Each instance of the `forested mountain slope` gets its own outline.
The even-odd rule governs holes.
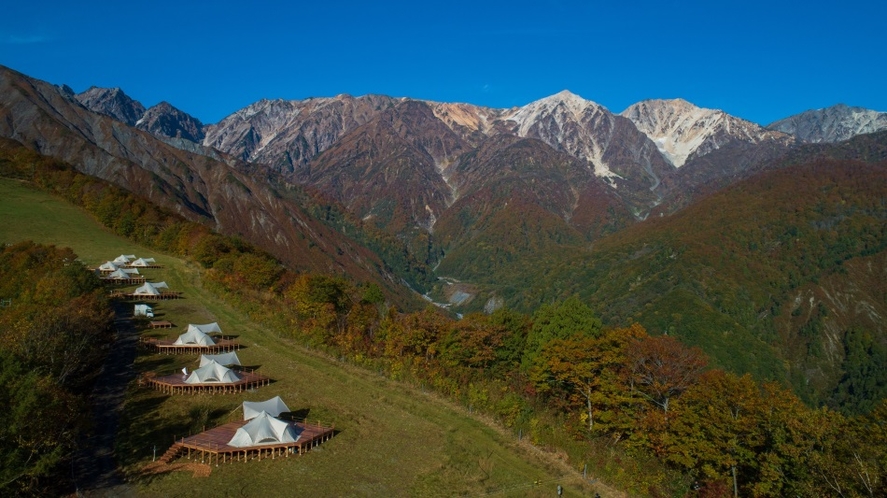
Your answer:
[[[702,346],[720,365],[739,372],[754,372],[757,376],[791,380],[796,389],[810,401],[827,401],[850,366],[844,365],[850,331],[863,329],[876,343],[885,344],[887,332],[881,318],[887,311],[882,281],[887,274],[887,164],[847,160],[815,159],[765,172],[705,198],[674,215],[637,224],[599,241],[591,250],[558,261],[544,260],[515,272],[542,290],[528,299],[510,301],[515,307],[575,293],[591,301],[609,324],[635,320],[651,330],[675,335],[690,343]]]

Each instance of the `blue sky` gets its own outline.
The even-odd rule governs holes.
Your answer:
[[[329,0],[314,2],[202,2],[161,0],[150,2],[9,2],[0,19],[0,63],[29,75],[81,91],[92,85],[120,88],[147,106],[165,100],[209,124],[261,98],[299,99],[347,93],[357,95],[372,93],[500,107],[520,106],[567,88],[618,113],[634,102],[651,98],[683,98],[703,107],[716,108],[762,124],[803,111],[843,103],[887,112],[887,8],[877,1],[806,2],[758,1],[733,2],[613,1],[492,1],[360,2]]]

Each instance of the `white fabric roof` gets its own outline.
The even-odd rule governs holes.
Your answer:
[[[225,366],[236,365],[242,365],[235,351],[232,351],[227,353],[206,355],[206,354],[200,356],[200,366],[203,367],[211,361],[215,361],[220,364]]]
[[[189,324],[188,327],[189,330],[193,328],[198,330],[206,334],[213,333],[222,333],[218,323],[214,322],[213,323],[203,324]]]
[[[118,265],[113,262],[109,261],[106,262],[99,266],[99,269],[103,271],[114,271],[118,269]]]
[[[256,402],[252,402],[244,401],[242,405],[244,414],[244,420],[249,420],[258,416],[263,412],[275,417],[279,416],[282,413],[289,412],[291,411],[278,395],[266,401]]]
[[[157,289],[168,288],[167,284],[164,282],[153,283],[147,282],[141,286],[134,291],[133,294],[138,295],[160,295],[160,291]]]
[[[232,438],[228,443],[229,446],[238,447],[244,447],[275,444],[291,442],[296,442],[300,437],[294,426],[286,422],[277,419],[271,416],[267,412],[262,412],[242,427],[238,429]]]
[[[133,293],[135,295],[160,295],[160,291],[152,284],[147,282],[141,286],[136,289]]]
[[[119,271],[121,271],[127,274],[134,275],[138,275],[140,274],[137,268],[120,268]]]
[[[136,255],[121,255],[119,256],[113,260],[113,263],[122,264],[126,264],[135,259],[136,259]]]
[[[103,278],[110,279],[127,279],[131,278],[129,274],[123,271],[123,269],[117,269]]]
[[[187,331],[179,336],[173,345],[187,345],[210,346],[214,345],[215,341],[209,336],[198,329],[189,327]]]
[[[130,263],[130,266],[139,267],[143,267],[150,266],[155,263],[155,258],[138,258]]]
[[[237,382],[240,378],[237,373],[230,369],[225,367],[214,361],[210,361],[209,363],[195,370],[186,378],[184,382],[190,384],[216,383],[221,384],[232,383]]]

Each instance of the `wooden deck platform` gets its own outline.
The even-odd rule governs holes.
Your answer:
[[[256,373],[248,370],[238,370],[237,374],[241,377],[239,381],[232,383],[220,383],[216,382],[197,384],[191,384],[185,383],[185,375],[181,373],[162,376],[157,376],[153,372],[149,372],[139,379],[139,383],[172,395],[179,394],[229,394],[238,393],[270,384],[271,378]]]
[[[179,299],[183,298],[182,296],[182,292],[178,291],[173,292],[163,292],[158,295],[153,295],[137,294],[129,293],[123,294],[123,297],[130,299],[139,299],[155,301],[162,300]]]
[[[129,264],[123,265],[124,269],[125,268],[148,269],[156,269],[163,268],[163,266],[159,265],[155,265],[137,266]]]
[[[147,281],[145,276],[137,276],[139,277],[123,278],[111,278],[101,277],[100,279],[103,283],[107,284],[118,285],[136,285],[143,284]]]
[[[216,344],[211,346],[189,345],[176,345],[174,339],[161,339],[146,337],[140,337],[140,346],[151,349],[160,354],[215,354],[239,350],[242,346],[238,341],[230,339],[216,339]],[[162,328],[160,327],[151,327],[154,328]]]
[[[173,323],[165,320],[160,320],[158,321],[150,321],[148,325],[152,329],[160,329],[173,328]]]
[[[285,458],[296,454],[301,455],[335,436],[335,428],[304,422],[291,422],[299,436],[297,441],[289,443],[272,444],[247,447],[232,447],[227,444],[239,428],[245,425],[248,421],[236,421],[214,428],[192,436],[176,439],[173,445],[161,458],[162,463],[168,463],[177,457],[198,458],[204,463],[231,463],[236,461],[261,460],[265,458]]]
[[[120,291],[112,291],[109,296],[110,298],[131,299],[153,301],[175,299],[182,299],[183,297],[181,291],[171,292],[164,292],[158,295],[150,295],[127,293]]]

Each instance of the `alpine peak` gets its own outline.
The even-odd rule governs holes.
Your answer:
[[[721,110],[702,108],[682,99],[652,99],[635,103],[620,114],[632,121],[638,129],[652,140],[663,155],[676,167],[681,167],[690,159],[707,153],[735,140],[751,143],[757,143],[766,139],[780,138],[777,135],[753,123],[730,115]]]

